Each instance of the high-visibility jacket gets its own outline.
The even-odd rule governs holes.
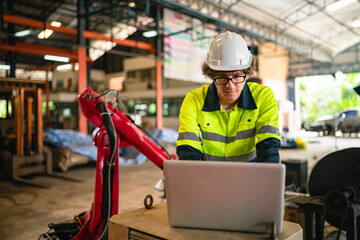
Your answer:
[[[177,142],[177,153],[180,159],[223,161],[248,161],[279,162],[280,136],[278,122],[279,117],[277,103],[273,93],[269,87],[250,82],[245,84],[237,104],[232,110],[228,111],[223,110],[220,105],[215,84],[205,85],[198,89],[192,91],[187,94],[182,105],[179,118],[180,122],[179,135]]]

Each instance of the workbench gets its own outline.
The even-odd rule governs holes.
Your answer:
[[[112,216],[109,222],[109,240],[132,239],[146,239],[150,240],[161,239],[173,239],[177,240],[182,239],[238,239],[268,239],[271,234],[260,234],[229,231],[209,230],[182,228],[175,228],[170,226],[168,222],[167,209],[166,202],[154,205],[151,209],[142,208]],[[290,222],[284,221],[283,226],[283,232],[275,237],[280,240],[303,240],[303,235],[302,228],[298,224]]]

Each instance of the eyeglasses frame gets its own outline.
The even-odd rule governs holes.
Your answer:
[[[240,84],[246,81],[246,79],[248,72],[245,72],[245,76],[236,75],[230,78],[224,77],[219,77],[217,78],[213,77],[213,79],[215,83],[215,84],[220,85],[227,85],[229,81],[230,81],[235,84]],[[217,81],[216,80],[220,78],[224,78],[227,79],[227,82],[222,84],[217,83]],[[238,77],[243,77],[243,80],[240,82],[235,82],[234,83],[233,78],[237,78]]]

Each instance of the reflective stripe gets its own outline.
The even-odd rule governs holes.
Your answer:
[[[203,132],[203,138],[204,140],[215,141],[225,143],[228,141],[226,141],[227,137],[216,133],[208,132]]]
[[[199,138],[195,133],[191,132],[180,132],[177,140],[191,140],[199,142],[201,142]]]
[[[204,153],[203,156],[204,156],[204,160],[211,161],[229,161],[244,162],[249,161],[255,158],[256,156],[256,150],[253,151],[247,154],[234,156],[224,157],[216,156]]]
[[[279,133],[279,129],[273,126],[269,125],[265,125],[261,127],[256,133],[257,136],[259,134],[270,133],[278,135],[281,133]]]
[[[227,137],[216,133],[208,132],[203,132],[203,138],[204,140],[215,141],[225,143],[231,143],[237,140],[245,139],[249,138],[254,137],[255,128],[251,128],[253,129],[249,129],[237,132],[236,136],[231,137]]]
[[[253,129],[249,129],[237,132],[236,138],[232,141],[243,139],[254,137],[255,129],[256,128],[251,128]],[[231,138],[233,137],[228,137]]]

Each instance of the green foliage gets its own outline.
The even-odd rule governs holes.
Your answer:
[[[300,99],[302,120],[309,124],[315,120],[319,116],[331,115],[335,116],[338,112],[347,107],[360,106],[360,96],[355,92],[353,88],[360,85],[360,73],[351,73],[347,74],[337,73],[335,77],[331,75],[300,77],[296,79],[300,84]]]
[[[11,115],[12,111],[12,107],[10,102],[10,105],[7,100],[3,99],[1,99],[0,102],[0,118],[3,119],[4,119]]]

